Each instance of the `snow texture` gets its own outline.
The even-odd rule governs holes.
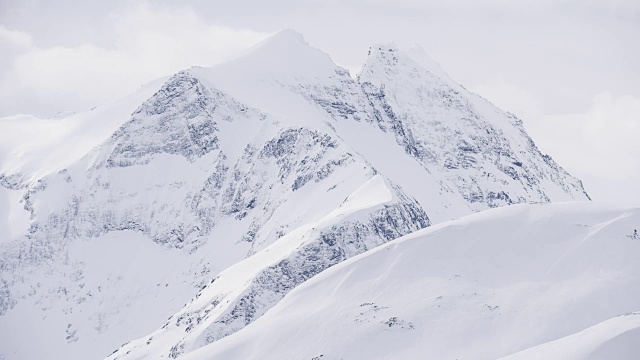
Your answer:
[[[64,359],[98,359],[175,358],[235,335],[267,315],[294,291],[333,267],[385,243],[435,224],[487,209],[519,203],[589,200],[582,184],[537,148],[518,119],[452,81],[433,61],[416,49],[404,52],[391,45],[373,45],[361,73],[354,79],[320,50],[310,47],[298,33],[288,30],[273,36],[238,58],[211,68],[192,68],[147,84],[130,96],[87,112],[54,119],[39,119],[26,115],[0,119],[0,335],[0,358],[15,359],[45,358],[52,353]],[[412,329],[418,325],[401,317],[388,316],[384,323],[389,329]]]
[[[539,205],[518,205],[490,210],[420,230],[341,263],[316,276],[293,290],[268,312],[243,330],[185,356],[185,360],[264,359],[542,359],[637,359],[640,316],[636,311],[640,294],[640,265],[637,260],[640,253],[640,244],[625,235],[640,222],[640,209],[605,209],[598,204],[562,203]]]

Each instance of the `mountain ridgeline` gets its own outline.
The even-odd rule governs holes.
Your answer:
[[[90,150],[47,165],[54,170],[37,174],[28,167],[2,168],[0,198],[14,223],[0,244],[0,334],[0,359],[46,358],[53,353],[64,359],[102,359],[177,358],[243,330],[275,306],[291,291],[329,268],[383,244],[435,224],[492,208],[516,204],[590,199],[579,181],[537,148],[518,118],[457,84],[424,55],[381,45],[372,46],[361,72],[354,79],[324,53],[309,46],[298,33],[283,30],[235,60],[209,68],[192,68],[147,85],[129,98],[74,117],[91,116],[106,130],[92,137]],[[1,155],[9,160],[16,151]]]

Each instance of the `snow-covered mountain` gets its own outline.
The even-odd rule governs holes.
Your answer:
[[[528,359],[617,359],[637,359],[640,339],[640,261],[640,238],[632,236],[640,224],[640,209],[604,208],[598,204],[562,203],[539,205],[525,204],[490,210],[420,230],[341,263],[316,276],[293,290],[266,314],[243,330],[186,355],[184,360],[267,359]]]
[[[520,120],[460,86],[423,55],[404,52],[392,46],[372,45],[367,62],[356,80],[294,32],[284,30],[235,60],[210,68],[192,68],[151,83],[118,102],[60,119],[0,118],[0,196],[1,204],[0,281],[0,355],[10,359],[55,358],[78,359],[103,358],[116,349],[110,359],[174,358],[219,341],[259,319],[294,289],[328,268],[378,246],[431,225],[482,210],[510,204],[589,199],[580,182],[538,149],[526,133]]]

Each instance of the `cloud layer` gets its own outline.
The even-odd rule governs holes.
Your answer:
[[[268,34],[247,30],[240,30],[207,24],[189,8],[152,8],[146,5],[140,5],[113,14],[113,46],[106,47],[88,43],[76,46],[58,46],[42,47],[35,45],[29,34],[0,27],[0,48],[4,54],[0,70],[0,116],[24,112],[27,107],[30,113],[44,117],[60,111],[75,110],[85,110],[111,99],[127,94],[149,80],[196,65],[208,66],[225,60],[265,38]]]

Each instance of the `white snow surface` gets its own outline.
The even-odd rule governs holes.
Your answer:
[[[500,359],[501,360],[534,360],[538,359],[551,360],[576,360],[585,359],[589,360],[606,359],[633,359],[637,358],[640,340],[640,313],[628,313],[597,324],[579,332],[557,340],[534,347]]]
[[[9,175],[18,174],[26,180],[33,181],[53,172],[61,170],[77,161],[93,148],[105,140],[130,117],[134,110],[144,101],[154,94],[167,79],[166,77],[152,81],[130,95],[113,103],[97,107],[88,112],[79,113],[60,118],[54,117],[47,119],[42,119],[29,115],[19,115],[0,118],[0,173]]]
[[[296,288],[262,317],[239,332],[184,356],[185,360],[262,359],[498,359],[611,359],[636,359],[639,349],[640,316],[636,313],[640,291],[640,241],[629,236],[640,223],[640,209],[603,209],[599,204],[560,203],[543,205],[518,205],[482,212],[415,232],[334,266]]]
[[[134,94],[91,111],[43,120],[24,115],[0,119],[0,359],[25,359],[97,359],[180,358],[193,351],[239,335],[273,311],[290,292],[325,273],[330,268],[388,242],[424,228],[479,211],[514,204],[589,199],[580,182],[538,150],[518,119],[453,82],[439,66],[418,50],[404,52],[391,45],[372,45],[368,59],[356,80],[321,51],[309,46],[300,34],[287,30],[273,36],[238,58],[211,68],[192,68],[147,84]],[[568,334],[559,330],[540,340],[551,341]]]

